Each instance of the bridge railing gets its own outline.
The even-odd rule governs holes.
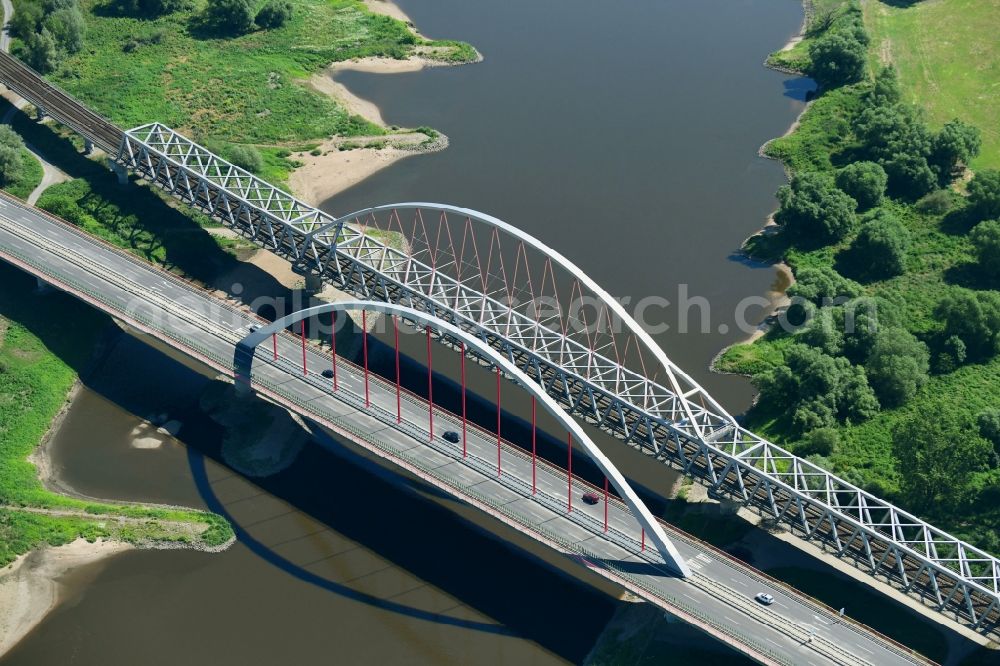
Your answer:
[[[671,595],[649,586],[647,582],[577,544],[568,542],[561,537],[513,511],[509,507],[441,475],[432,468],[423,470],[447,486],[460,489],[463,493],[515,520],[530,533],[556,544],[565,552],[576,552],[590,568],[608,571],[612,578],[624,583],[634,591],[664,603],[676,614],[721,632],[745,647],[778,663],[790,663],[741,629],[730,625]],[[69,276],[55,273],[13,248],[5,247],[0,250],[7,258],[84,299],[92,302],[108,313],[118,316],[135,327],[184,349],[220,371],[232,374],[232,356],[217,353],[177,334],[157,320],[124,308],[101,293]],[[268,392],[294,404],[305,413],[311,414],[397,457],[406,457],[406,450],[387,443],[317,405],[316,401],[303,401],[264,378],[253,377],[254,383],[266,388]],[[809,598],[760,572],[752,571],[743,563],[673,526],[659,521],[669,533],[704,551],[711,552],[722,561],[764,579],[798,597]],[[101,240],[89,238],[133,263],[149,268],[156,268],[147,262]],[[926,661],[911,650],[881,635],[884,642],[900,654],[918,661]],[[197,285],[190,284],[171,274],[160,272],[164,277],[189,290],[198,290]],[[253,312],[227,304],[219,304],[241,317],[257,317]],[[631,537],[620,533],[614,540],[623,540],[625,548],[635,551],[638,543]],[[829,617],[834,617],[834,611],[820,602],[812,599],[816,611]],[[527,453],[509,441],[503,442],[506,451],[526,457]],[[620,499],[611,494],[610,501],[625,513],[629,510]],[[394,387],[376,375],[371,378],[391,392]],[[76,233],[82,232],[56,218],[50,218]],[[600,490],[581,479],[573,478],[576,482],[596,491]],[[299,339],[285,331],[283,335],[297,345]],[[343,358],[340,363],[352,366],[357,373],[361,368]],[[654,564],[658,562],[640,551],[637,555]],[[395,416],[386,412],[384,421],[391,424]],[[417,428],[413,434],[421,438],[426,432]],[[561,469],[542,461],[543,465],[562,473]],[[406,398],[421,401],[419,396],[408,393]],[[355,402],[359,408],[363,401],[358,395]],[[861,626],[861,630],[873,633],[870,628]],[[0,195],[4,199],[13,200],[5,195]]]
[[[250,238],[342,288],[365,297],[400,302],[434,314],[481,337],[521,366],[571,411],[615,434],[627,443],[704,481],[716,493],[731,497],[788,526],[806,539],[822,542],[863,569],[978,630],[993,630],[1000,619],[1000,560],[738,426],[701,387],[659,353],[668,387],[618,362],[599,349],[540,322],[485,290],[481,291],[379,240],[377,235],[358,230],[359,219],[333,218],[251,176],[161,125],[153,124],[125,134],[119,159],[180,198],[211,213]],[[55,100],[64,107],[59,118],[85,135],[116,136],[121,131],[25,67],[0,67],[0,78],[28,98]],[[496,220],[471,211],[429,204],[404,204],[442,213],[453,210],[497,229]],[[543,244],[533,242],[532,247],[594,288],[581,272]]]

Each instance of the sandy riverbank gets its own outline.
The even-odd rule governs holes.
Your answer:
[[[317,205],[400,160],[415,155],[444,149],[447,145],[447,137],[440,135],[429,142],[425,134],[401,132],[382,136],[341,138],[337,137],[322,142],[316,151],[294,154],[293,158],[303,163],[289,178],[289,186],[294,194],[308,203]],[[329,96],[345,107],[349,113],[361,116],[375,124],[385,128],[388,124],[375,104],[356,95],[334,78],[336,73],[347,70],[381,74],[395,74],[419,71],[426,67],[449,66],[456,64],[435,58],[435,47],[417,46],[414,55],[405,60],[372,57],[334,63],[323,72],[308,79],[308,85],[317,91]],[[424,38],[407,15],[390,0],[364,0],[368,10],[406,22],[417,35]],[[349,150],[341,150],[344,144],[361,145]],[[375,143],[379,147],[364,147]]]
[[[440,135],[430,142],[426,134],[398,132],[390,134],[368,137],[335,137],[320,143],[315,151],[296,153],[291,156],[303,164],[289,176],[289,186],[294,194],[311,205],[317,205],[400,160],[412,156],[447,148],[447,137]],[[356,95],[332,77],[338,72],[348,70],[385,74],[419,71],[425,67],[445,64],[420,57],[416,57],[406,60],[370,58],[333,64],[322,73],[311,77],[308,83],[314,89],[329,96],[345,107],[349,113],[361,116],[380,127],[388,127],[380,110],[375,104]],[[345,145],[358,146],[347,150],[342,149]]]
[[[0,573],[0,655],[4,654],[37,625],[59,603],[61,590],[60,579],[71,570],[131,549],[129,544],[118,542],[100,541],[92,543],[79,539],[71,543],[57,547],[50,547],[34,550],[20,557]]]

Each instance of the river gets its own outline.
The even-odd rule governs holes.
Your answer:
[[[267,479],[246,480],[219,463],[219,429],[196,409],[196,395],[210,378],[181,360],[124,335],[92,376],[49,447],[62,482],[85,495],[206,507],[229,514],[240,531],[240,542],[221,555],[179,551],[127,553],[67,575],[63,602],[3,662],[12,664],[340,663],[579,663],[617,607],[613,588],[412,483],[395,480],[351,451],[308,446],[290,468]],[[803,107],[803,82],[763,69],[762,59],[798,31],[803,16],[799,0],[551,0],[545,3],[522,0],[407,0],[399,3],[426,35],[467,39],[487,57],[481,64],[389,76],[342,73],[339,78],[359,95],[377,102],[389,123],[438,127],[452,139],[447,151],[403,160],[323,205],[341,213],[384,201],[429,200],[468,206],[506,219],[558,248],[616,296],[662,294],[675,302],[679,284],[712,302],[711,333],[678,334],[675,327],[658,339],[669,355],[735,412],[745,408],[751,392],[745,381],[709,374],[708,362],[719,349],[743,336],[732,324],[739,299],[766,293],[777,278],[773,268],[749,266],[733,258],[742,240],[762,225],[783,176],[780,166],[755,156],[760,143],[784,131]],[[150,415],[164,412],[186,424],[176,441],[155,449],[132,448],[132,430]],[[703,643],[690,636],[677,662],[704,662]],[[642,484],[663,491],[656,479],[640,478]],[[639,467],[621,454],[628,472]],[[523,414],[516,399],[507,408]]]

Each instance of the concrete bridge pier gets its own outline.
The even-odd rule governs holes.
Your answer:
[[[54,287],[40,277],[36,277],[36,285],[35,294],[43,295],[55,291]]]
[[[128,171],[124,166],[116,162],[111,162],[110,167],[111,171],[117,175],[119,185],[127,185],[129,181],[128,178]]]
[[[303,271],[304,287],[305,291],[311,296],[320,292],[324,289],[324,283],[319,275],[311,271]]]

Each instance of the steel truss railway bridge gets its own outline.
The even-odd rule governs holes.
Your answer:
[[[0,55],[0,81],[107,154],[119,175],[129,171],[215,219],[246,238],[290,261],[297,269],[421,328],[432,327],[436,339],[471,355],[513,381],[530,386],[537,397],[575,419],[600,428],[648,456],[650,465],[670,465],[706,485],[711,494],[746,506],[967,628],[995,637],[1000,619],[1000,560],[745,429],[691,377],[675,365],[615,299],[560,253],[508,223],[472,210],[433,203],[404,203],[373,207],[338,217],[320,211],[224,160],[165,125],[154,123],[122,131],[6,54]],[[666,562],[671,565],[672,547],[667,537],[654,528],[644,507],[631,501],[627,486],[612,468],[598,463],[644,527],[649,527]],[[683,560],[673,560],[675,570],[685,575]]]

